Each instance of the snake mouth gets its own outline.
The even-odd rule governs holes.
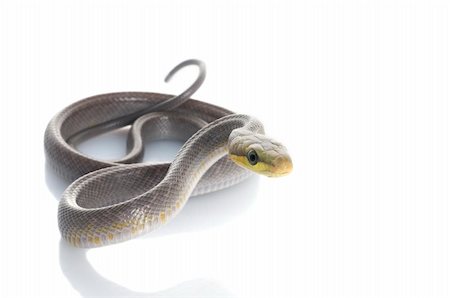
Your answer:
[[[275,159],[271,167],[270,175],[266,176],[273,177],[280,177],[285,176],[292,172],[293,168],[292,159],[288,156],[280,156]]]
[[[279,156],[269,162],[265,162],[261,161],[254,165],[249,164],[246,157],[233,154],[229,154],[229,156],[234,162],[240,166],[250,170],[256,173],[264,175],[268,177],[280,177],[288,175],[293,169],[293,165],[291,159],[288,155],[284,156]]]

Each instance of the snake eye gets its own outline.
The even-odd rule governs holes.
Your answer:
[[[248,162],[252,165],[256,165],[259,159],[257,154],[255,150],[252,149],[247,152],[247,158]]]

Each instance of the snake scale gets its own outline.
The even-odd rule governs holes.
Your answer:
[[[45,132],[44,141],[47,162],[54,171],[72,183],[63,194],[58,207],[58,223],[62,237],[73,245],[79,247],[96,247],[124,241],[148,232],[167,222],[179,212],[190,197],[229,187],[246,179],[254,172],[269,176],[284,176],[292,170],[292,161],[284,145],[265,136],[262,123],[250,116],[235,113],[220,107],[189,98],[203,83],[206,73],[204,62],[192,59],[183,62],[174,68],[166,78],[166,82],[180,69],[189,65],[196,65],[199,69],[199,74],[195,82],[184,92],[177,96],[142,92],[126,92],[97,95],[77,102],[65,108],[50,121]],[[79,152],[76,147],[79,142],[96,135],[130,125],[126,156],[116,161],[99,160]],[[185,142],[172,162],[152,164],[142,163],[144,143],[156,139],[177,139]]]

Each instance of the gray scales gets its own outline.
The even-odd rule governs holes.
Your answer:
[[[187,60],[175,67],[166,78],[166,82],[180,69],[188,65],[198,65],[199,74],[195,82],[184,92],[177,96],[156,93],[126,92],[97,95],[74,103],[60,112],[50,121],[45,132],[44,145],[48,164],[57,173],[72,183],[63,194],[58,207],[58,222],[62,237],[73,245],[80,247],[96,247],[124,241],[146,233],[167,222],[179,212],[190,197],[215,191],[231,186],[246,179],[254,172],[270,176],[282,176],[292,171],[292,163],[285,146],[265,136],[263,125],[256,119],[246,115],[237,114],[220,107],[190,98],[203,82],[206,74],[204,63],[198,60]],[[97,160],[78,151],[75,146],[84,139],[132,124],[129,131],[126,156],[116,161]],[[144,141],[163,138],[186,141],[172,162],[154,164],[142,163]]]

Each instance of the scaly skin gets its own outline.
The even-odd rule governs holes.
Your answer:
[[[200,85],[204,77],[204,66],[193,60],[181,64],[175,70],[192,63],[200,66],[200,75],[196,82],[182,95],[175,97],[161,94],[129,92],[100,95],[73,104],[54,117],[48,126],[45,135],[45,148],[48,162],[56,171],[69,180],[75,180],[63,194],[58,210],[58,221],[62,237],[77,247],[96,247],[124,241],[150,231],[169,221],[182,209],[190,196],[206,193],[233,185],[247,178],[253,172],[269,176],[279,176],[287,174],[292,168],[292,162],[286,150],[281,144],[266,137],[261,123],[250,116],[235,114],[225,109],[188,98]],[[73,145],[86,137],[126,125],[134,123],[129,135],[128,154],[119,161],[100,161],[78,152]],[[160,137],[187,140],[171,164],[139,164],[143,154],[143,139],[152,139]]]

